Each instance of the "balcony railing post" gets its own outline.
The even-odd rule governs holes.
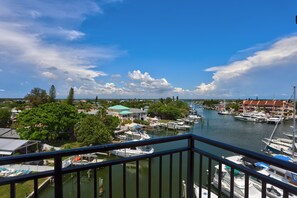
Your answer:
[[[61,156],[56,156],[55,159],[54,170],[54,174],[55,190],[55,198],[62,198],[63,196],[63,191],[62,174],[62,160]]]
[[[188,140],[188,146],[190,150],[188,152],[188,159],[187,176],[187,197],[189,198],[193,198],[193,194],[194,182],[193,177],[194,179],[194,140],[191,135],[191,137]]]

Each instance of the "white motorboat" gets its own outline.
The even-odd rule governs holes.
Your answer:
[[[226,106],[225,99],[223,103],[223,108],[220,108],[220,110],[218,112],[219,115],[230,115],[231,113],[230,112],[226,110]]]
[[[230,115],[231,113],[225,109],[217,112],[219,113],[217,114],[224,115]]]
[[[283,117],[279,116],[273,116],[275,117],[271,117],[267,119],[267,123],[275,124],[283,121]]]
[[[243,157],[239,155],[228,157],[226,159],[249,168],[257,172],[288,184],[295,185],[297,184],[297,180],[293,177],[297,177],[296,173],[290,172],[275,166],[269,165],[247,157]],[[244,197],[244,186],[245,188],[244,178],[245,178],[243,173],[235,169],[234,172],[234,197]],[[249,178],[249,197],[261,197],[262,195],[261,191],[262,191],[261,181],[257,181],[256,178]],[[225,195],[229,196],[230,195],[229,191],[230,187],[229,183],[230,181],[230,167],[223,165],[222,168],[222,191]],[[266,189],[266,193],[268,197],[280,198],[283,197],[283,192],[280,188],[267,184]],[[276,155],[274,157],[282,160],[289,161],[292,159],[286,156]],[[217,188],[218,168],[218,164],[216,167],[216,173],[213,183]],[[297,196],[290,194],[289,197],[292,198],[296,198]]]
[[[126,131],[125,134],[127,137],[130,137],[130,139],[142,140],[146,139],[150,139],[151,137],[144,131]]]
[[[257,172],[265,175],[275,179],[284,183],[289,184],[295,187],[296,187],[297,183],[297,174],[295,173],[281,168],[261,162],[257,162],[253,164],[253,165]],[[277,187],[267,183],[266,188],[266,193],[268,197],[277,198],[282,198],[283,196],[283,190]],[[273,155],[274,158],[288,162],[293,162],[292,158],[287,156],[281,155]],[[261,192],[261,184],[260,180],[259,182],[255,180],[255,182],[254,186]],[[296,198],[297,196],[290,193],[289,196],[291,198]]]
[[[234,172],[234,197],[238,198],[242,198],[244,197],[245,187],[245,174],[235,169]],[[222,164],[222,168],[221,189],[223,194],[230,197],[230,190],[231,176],[230,167],[225,165],[226,164]],[[261,196],[261,192],[259,192],[253,184],[255,184],[250,180],[248,184],[249,192],[249,196],[254,198],[260,198]],[[218,187],[219,179],[218,181],[219,173],[219,165],[215,165],[215,176],[212,183],[217,189]],[[232,156],[227,158],[225,158],[237,164],[242,164],[241,157],[242,156]]]
[[[241,113],[238,115],[233,117],[237,120],[244,121],[255,121],[254,117],[253,119],[252,117],[253,113]]]
[[[267,117],[265,113],[261,112],[253,111],[255,112],[243,113],[242,113],[236,116],[234,116],[235,119],[243,121],[258,122],[265,122],[267,121]]]
[[[268,119],[266,114],[262,112],[257,112],[259,113],[253,113],[251,117],[254,118],[255,122],[267,122],[267,118]]]
[[[195,115],[191,115],[193,114],[189,115],[188,114],[188,119],[191,120],[197,120],[201,119],[201,116]]]
[[[110,151],[110,153],[119,157],[130,157],[142,155],[147,154],[151,154],[155,151],[154,150],[152,147],[144,146],[142,147],[135,147],[119,149],[114,150]]]
[[[187,130],[191,128],[191,126],[184,124],[184,122],[179,121],[177,122],[169,122],[167,123],[167,127],[168,129],[179,130]]]

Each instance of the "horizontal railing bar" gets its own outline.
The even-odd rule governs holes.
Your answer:
[[[23,162],[39,160],[44,159],[53,158],[57,156],[64,157],[64,156],[68,156],[98,152],[104,152],[117,149],[133,147],[149,145],[153,144],[157,144],[175,141],[183,140],[191,138],[191,134],[184,134],[180,135],[161,138],[156,138],[145,140],[126,142],[123,143],[109,144],[95,146],[79,148],[59,151],[47,152],[28,154],[20,155],[16,156],[2,157],[0,159],[0,165],[11,164]]]
[[[112,144],[96,146],[82,148],[59,151],[28,154],[20,155],[16,156],[2,157],[0,159],[0,165],[17,163],[19,162],[34,161],[36,160],[52,158],[56,156],[68,156],[82,154],[107,151],[122,148],[126,148],[136,146],[140,146],[167,142],[187,139],[193,137],[195,140],[233,152],[265,162],[289,170],[293,172],[297,169],[297,165],[269,157],[265,155],[250,151],[223,143],[192,134],[182,134],[184,135],[172,136],[163,138],[159,138],[147,140],[138,141],[121,143],[117,144]]]
[[[207,144],[210,145],[230,151],[235,152],[242,155],[258,160],[264,162],[271,164],[269,165],[274,165],[284,169],[289,170],[293,172],[296,172],[297,168],[297,165],[295,164],[283,161],[284,160],[275,159],[266,155],[258,153],[244,149],[234,146],[230,145],[220,142],[206,138],[192,134],[192,137],[196,140]]]
[[[12,183],[17,183],[29,180],[32,180],[36,178],[40,178],[54,176],[54,171],[52,170],[48,171],[46,171],[37,173],[22,175],[13,177],[9,177],[1,178],[0,181],[0,185],[4,185]]]
[[[277,180],[270,177],[257,172],[251,169],[238,164],[236,164],[228,160],[217,156],[202,150],[195,148],[194,150],[195,152],[209,157],[213,159],[218,162],[222,162],[224,164],[239,170],[243,172],[248,174],[249,176],[253,176],[261,180],[265,181],[270,184],[280,188],[284,190],[287,190],[292,193],[296,195],[297,195],[297,188],[288,184],[282,182]]]
[[[157,152],[150,154],[142,155],[131,157],[121,158],[113,160],[106,161],[95,163],[84,165],[77,166],[65,168],[66,169],[62,169],[62,173],[64,174],[74,172],[80,170],[80,171],[85,170],[96,168],[106,167],[107,166],[118,165],[124,163],[132,162],[134,161],[147,159],[161,156],[166,155],[168,155],[172,153],[177,153],[187,151],[190,149],[187,147],[181,147],[183,148],[174,149],[167,151],[163,151]]]
[[[103,167],[111,165],[117,165],[123,163],[131,162],[133,161],[151,158],[157,157],[163,155],[167,155],[173,153],[177,153],[185,151],[187,151],[190,149],[187,147],[181,147],[183,148],[173,149],[169,151],[163,151],[157,152],[150,154],[137,156],[133,157],[121,158],[114,160],[107,161],[95,163],[87,165],[83,165],[66,168],[62,169],[62,173],[64,174],[79,171]],[[0,181],[0,185],[2,185],[9,184],[14,182],[17,183],[25,181],[34,179],[35,178],[41,178],[45,177],[54,176],[54,170],[49,170],[51,171],[45,171],[37,173],[30,174],[12,177],[1,178]]]

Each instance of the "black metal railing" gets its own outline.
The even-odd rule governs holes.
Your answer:
[[[93,196],[98,198],[98,193],[97,170],[103,167],[108,169],[108,197],[115,197],[114,192],[119,189],[113,186],[113,168],[117,165],[122,165],[122,178],[118,178],[122,181],[122,188],[121,197],[128,197],[127,193],[127,164],[131,162],[135,162],[136,175],[135,190],[135,197],[143,197],[142,194],[150,198],[155,194],[159,197],[164,196],[163,187],[165,179],[168,184],[168,192],[166,192],[166,197],[180,197],[184,196],[191,197],[195,195],[193,187],[197,180],[199,191],[198,197],[202,197],[202,187],[205,186],[208,192],[208,198],[213,189],[212,185],[213,171],[213,166],[218,164],[219,170],[218,179],[219,181],[216,193],[220,198],[222,195],[222,165],[226,165],[230,167],[230,189],[228,189],[230,198],[234,196],[234,171],[237,170],[243,172],[245,176],[245,184],[244,197],[249,197],[249,182],[251,177],[258,179],[261,183],[261,191],[262,197],[266,197],[266,185],[270,184],[283,190],[283,197],[288,197],[292,194],[297,195],[297,189],[295,186],[285,183],[262,174],[242,165],[234,163],[205,149],[205,146],[236,153],[293,172],[297,172],[297,165],[292,163],[286,162],[261,154],[243,149],[199,136],[192,134],[185,134],[175,136],[146,140],[104,145],[59,151],[30,154],[0,158],[0,166],[10,164],[18,164],[31,161],[50,159],[54,158],[54,166],[53,170],[12,177],[5,177],[0,179],[0,185],[10,185],[10,197],[16,197],[16,184],[24,181],[33,180],[34,188],[34,197],[38,197],[38,179],[46,177],[54,177],[54,195],[59,198],[63,197],[63,175],[70,173],[76,173],[77,181],[76,191],[77,198],[81,197],[80,180],[81,172],[87,170],[92,170],[94,179],[93,182]],[[67,156],[72,156],[76,155],[100,152],[106,152],[117,149],[177,142],[180,141],[187,144],[171,149],[160,149],[151,154],[116,159],[83,165],[64,168],[62,166],[62,159]],[[140,191],[140,160],[147,160],[148,167],[147,172],[147,184],[145,193]],[[152,161],[158,159],[158,178],[152,178]],[[167,160],[166,166],[168,165],[169,176],[165,178],[163,173],[165,164],[165,160]],[[153,180],[158,183],[158,192],[153,192]],[[177,188],[172,186],[175,177],[177,177],[178,183]],[[174,178],[173,177],[173,164],[176,169]],[[185,179],[186,186],[184,189],[182,180]],[[202,175],[207,171],[207,175],[204,179]],[[182,175],[185,170],[186,174]],[[198,174],[197,178],[194,173]],[[208,162],[204,159],[208,159]]]

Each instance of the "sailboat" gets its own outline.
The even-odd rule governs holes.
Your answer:
[[[292,137],[291,139],[285,138],[273,138],[273,137],[280,122],[280,120],[277,122],[271,135],[269,139],[263,140],[262,140],[266,145],[264,149],[264,150],[279,154],[279,153],[284,154],[290,156],[294,157],[293,158],[297,157],[297,153],[295,152],[297,148],[297,145],[294,140],[295,140],[296,122],[296,88],[294,85],[293,90],[294,100],[293,119],[293,128]]]

